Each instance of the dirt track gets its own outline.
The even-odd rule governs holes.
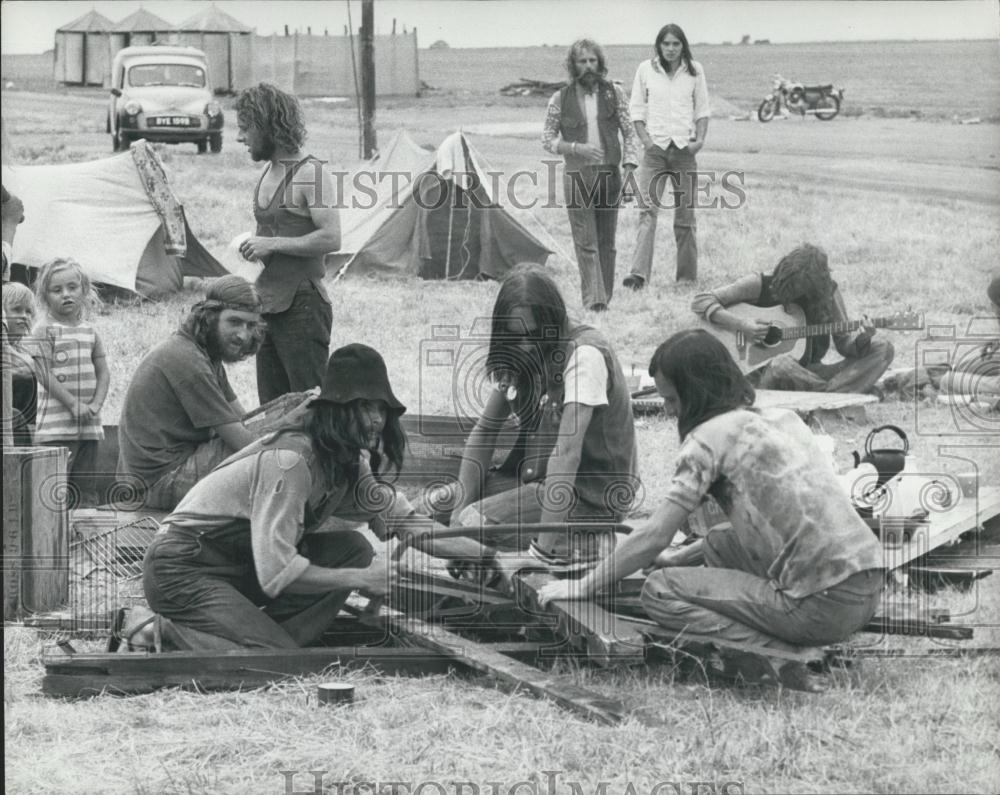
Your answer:
[[[726,118],[712,119],[706,148],[698,158],[701,170],[745,171],[749,178],[786,178],[861,190],[1000,204],[1000,124],[967,125],[909,119],[838,118],[830,122],[796,117],[763,124],[753,121],[736,122]],[[461,126],[471,134],[487,136],[482,148],[491,151],[496,166],[522,166],[545,155],[538,142],[545,106],[473,105],[442,107],[439,103],[411,100],[385,102],[379,113],[380,141],[386,141],[394,129],[407,128],[421,141],[434,142]],[[103,129],[106,101],[103,92],[82,92],[69,94],[38,94],[27,92],[3,92],[5,116],[21,116],[8,132],[28,132],[35,124],[46,130],[48,140],[61,139],[75,149],[93,136],[102,150],[106,150]],[[341,151],[343,138],[353,138],[354,109],[347,107],[330,108],[307,101],[307,113],[315,119],[313,140]],[[229,112],[227,146],[233,139],[232,118]]]
[[[786,177],[871,191],[914,194],[1000,205],[1000,126],[991,124],[965,125],[904,119],[837,119],[829,123],[795,117],[766,124],[715,119],[711,122],[707,145],[699,157],[700,169],[721,171],[740,170],[757,177]],[[473,125],[466,128],[469,132],[492,136],[538,139],[541,112],[531,121]]]

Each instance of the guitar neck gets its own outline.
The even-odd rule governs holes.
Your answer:
[[[797,339],[820,335],[845,333],[857,330],[862,324],[860,320],[851,320],[849,321],[835,322],[787,328],[782,329],[782,339]],[[890,324],[891,318],[875,318],[870,321],[876,328],[882,328]]]

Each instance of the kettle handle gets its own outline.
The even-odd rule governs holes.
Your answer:
[[[903,443],[903,447],[902,451],[904,455],[908,453],[909,449],[908,437],[902,429],[895,425],[887,424],[876,428],[871,431],[866,439],[865,448],[866,455],[872,455],[872,444],[875,436],[879,433],[886,430],[891,431],[898,435]]]

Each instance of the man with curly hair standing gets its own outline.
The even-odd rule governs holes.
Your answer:
[[[301,151],[306,135],[301,108],[297,98],[263,82],[242,92],[235,103],[239,130],[238,140],[246,145],[253,161],[267,163],[254,194],[253,211],[257,226],[255,234],[241,244],[239,253],[249,260],[259,260],[264,267],[255,284],[261,299],[267,331],[256,361],[259,400],[262,405],[286,393],[304,391],[320,384],[326,364],[332,327],[331,303],[322,282],[325,273],[324,256],[340,248],[340,222],[332,179],[323,162]]]

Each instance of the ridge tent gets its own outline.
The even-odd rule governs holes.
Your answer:
[[[502,207],[492,192],[495,187],[480,164],[481,158],[461,131],[449,135],[434,152],[421,147],[403,130],[392,138],[380,155],[355,172],[345,185],[346,193],[341,212],[342,247],[329,258],[344,271],[348,268],[358,271],[402,272],[430,279],[500,279],[520,261],[543,265],[551,252]]]
[[[93,282],[110,285],[153,298],[182,289],[184,276],[216,277],[229,272],[207,252],[189,228],[182,207],[170,188],[158,156],[145,140],[134,142],[130,151],[95,161],[52,165],[9,165],[4,167],[4,185],[23,201],[25,221],[18,227],[13,262],[34,269],[57,257],[70,257],[78,261]]]

